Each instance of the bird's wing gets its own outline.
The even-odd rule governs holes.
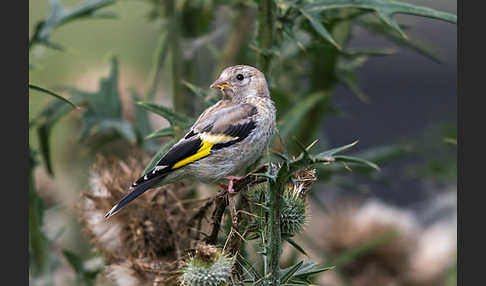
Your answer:
[[[201,115],[189,132],[162,157],[151,172],[147,173],[147,179],[158,176],[159,171],[163,173],[179,168],[211,154],[211,151],[227,147],[240,141],[247,137],[256,126],[254,119],[257,112],[256,107],[250,104],[246,104],[231,105],[225,104],[220,109],[207,113]],[[141,177],[140,182],[144,181],[145,177]]]
[[[149,171],[132,184],[133,190],[121,199],[105,216],[107,218],[119,211],[119,210],[149,189],[153,187],[172,171],[182,167],[195,161],[210,155],[212,151],[228,147],[246,138],[256,126],[254,119],[257,112],[256,107],[250,104],[239,104],[237,105],[224,103],[214,107],[214,106],[202,114],[185,137],[175,144],[157,163],[154,168]]]

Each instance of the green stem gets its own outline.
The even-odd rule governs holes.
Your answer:
[[[183,67],[183,61],[180,44],[180,32],[181,34],[180,25],[179,14],[176,10],[176,0],[165,0],[165,6],[166,16],[168,20],[168,35],[167,39],[169,43],[169,47],[171,54],[171,62],[172,84],[173,104],[175,111],[187,114],[191,114],[190,102],[184,93],[181,87],[181,73],[182,75],[181,67]]]
[[[281,180],[275,181],[270,181],[269,186],[269,228],[267,253],[268,259],[268,265],[267,269],[271,272],[271,285],[275,286],[280,285],[279,274],[279,265],[280,257],[282,249],[281,245],[280,216],[281,196],[283,192],[283,187],[284,185]]]
[[[259,50],[257,58],[257,65],[260,70],[266,75],[269,71],[271,56],[270,50],[273,45],[273,32],[274,28],[273,13],[273,0],[262,0],[258,2],[258,22],[257,41]]]
[[[34,169],[36,164],[34,161],[32,151],[30,151],[29,166],[29,187],[28,191],[29,207],[29,256],[32,258],[33,274],[37,276],[41,274],[45,271],[47,259],[47,240],[41,229],[43,222],[43,203],[41,198],[39,197],[35,188]]]

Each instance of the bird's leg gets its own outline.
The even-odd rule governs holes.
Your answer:
[[[227,186],[227,190],[229,194],[233,194],[234,192],[233,188],[234,180],[238,180],[242,178],[243,177],[235,176],[227,176],[223,178],[230,180],[229,181]]]
[[[233,188],[234,180],[238,180],[242,178],[243,177],[233,176],[226,176],[225,179],[229,180],[228,184],[226,185],[222,183],[216,183],[217,185],[223,189],[223,190],[218,193],[217,195],[218,197],[221,196],[225,195],[226,193],[233,194],[234,192]]]

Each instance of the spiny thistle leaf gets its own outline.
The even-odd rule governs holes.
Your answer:
[[[155,140],[151,139],[147,140],[147,137],[153,132],[152,127],[149,118],[147,110],[143,109],[137,104],[141,99],[139,95],[137,94],[135,90],[131,89],[130,90],[132,98],[132,103],[134,110],[134,115],[135,119],[134,126],[137,133],[138,141],[143,144],[146,149],[156,152],[159,147],[159,143]]]
[[[297,264],[300,264],[298,268],[294,272],[294,269],[295,265],[287,268],[283,269],[280,270],[280,277],[284,277],[288,272],[292,270],[293,272],[290,279],[289,280],[290,283],[298,283],[299,281],[308,279],[309,276],[325,271],[333,269],[335,267],[330,267],[316,268],[318,264],[317,263],[312,261],[304,260]],[[307,285],[309,284],[305,284],[303,285]]]
[[[205,98],[208,97],[208,93],[204,90],[202,88],[198,87],[191,83],[186,81],[182,81],[183,84],[187,87],[195,94],[199,97]]]
[[[29,88],[34,90],[39,91],[52,96],[72,106],[73,108],[78,109],[80,108],[74,104],[74,103],[50,90],[43,88],[33,84],[28,84],[28,86]]]
[[[164,128],[153,132],[146,136],[147,139],[152,138],[167,137],[165,136],[173,137],[176,135],[176,131],[171,127],[167,127],[169,128]]]
[[[75,98],[79,97],[85,99],[87,109],[82,116],[83,126],[80,135],[80,141],[84,140],[89,136],[103,136],[114,132],[122,138],[133,144],[137,142],[137,137],[135,127],[124,119],[122,115],[122,102],[118,88],[119,74],[117,57],[111,58],[111,69],[107,78],[101,78],[100,83],[99,90],[95,92],[89,92],[73,88],[66,88]]]
[[[305,261],[300,261],[300,262],[288,268],[287,268],[281,272],[280,283],[287,283],[292,277],[294,273],[298,271],[304,262]]]
[[[336,154],[346,150],[352,147],[358,143],[359,141],[357,140],[353,142],[353,143],[339,147],[328,150],[318,154],[314,157],[322,159],[323,158],[329,158],[335,155]]]
[[[190,126],[194,123],[194,119],[190,117],[177,112],[171,108],[166,107],[161,105],[143,101],[136,103],[140,106],[163,117],[164,118],[169,121],[172,126],[178,126],[182,128],[186,128]]]
[[[73,8],[63,8],[59,0],[49,0],[49,16],[44,20],[37,24],[32,38],[29,43],[30,48],[36,44],[42,44],[48,47],[60,50],[64,49],[58,44],[54,43],[49,39],[53,31],[60,26],[78,19],[109,18],[114,18],[114,13],[100,13],[99,9],[106,7],[115,3],[115,0],[98,0],[88,1]]]
[[[212,98],[209,93],[205,90],[202,88],[195,85],[191,83],[186,81],[182,81],[183,84],[187,87],[195,94],[199,97],[203,98],[205,107],[208,107],[213,105],[218,101],[218,97],[213,96]]]
[[[30,124],[30,126],[37,126],[37,130],[39,138],[39,142],[41,154],[46,166],[48,173],[52,176],[54,175],[52,165],[50,153],[50,146],[49,142],[51,133],[57,121],[74,109],[71,106],[66,104],[62,101],[51,101],[47,105],[40,113]],[[75,105],[79,105],[85,103],[84,99],[78,96],[74,96],[70,99]]]
[[[305,251],[299,244],[289,237],[284,239],[296,249],[303,254],[307,256],[309,255],[305,252]]]
[[[362,164],[370,167],[378,171],[380,170],[379,166],[374,163],[360,158],[348,156],[339,155],[335,155],[337,156],[334,156],[335,161],[340,162],[349,162]]]
[[[252,280],[254,280],[254,281],[259,279],[262,278],[262,274],[261,276],[260,274],[248,260],[239,254],[238,255],[238,264],[239,262],[243,269],[243,270],[250,274],[252,276]]]
[[[341,50],[341,46],[335,41],[331,35],[327,30],[325,27],[319,20],[315,14],[303,9],[299,9],[299,10],[304,17],[308,20],[315,31],[322,37],[333,45],[339,50]]]
[[[408,38],[395,20],[392,18],[394,14],[409,14],[419,16],[432,18],[445,21],[452,23],[457,23],[457,16],[449,13],[438,11],[434,9],[402,2],[389,0],[316,0],[305,5],[302,10],[308,13],[318,13],[325,10],[340,8],[356,8],[374,11],[381,20],[399,33],[404,38]]]
[[[398,33],[393,29],[389,27],[384,25],[379,21],[369,18],[371,17],[364,16],[358,18],[357,24],[371,32],[377,34],[381,35],[398,45],[403,46],[415,51],[437,63],[441,63],[442,61],[438,54],[440,53],[435,49],[422,42],[411,37],[405,39]]]

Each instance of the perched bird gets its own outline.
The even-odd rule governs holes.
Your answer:
[[[202,113],[186,135],[171,148],[167,152],[152,169],[133,183],[131,187],[131,192],[124,196],[104,217],[108,218],[114,214],[130,202],[152,187],[171,183],[184,178],[191,178],[206,182],[215,182],[225,177],[230,179],[241,170],[255,162],[269,144],[275,128],[276,110],[272,101],[264,74],[254,67],[243,65],[238,65],[224,69],[220,76],[210,87],[220,89],[223,94],[223,99],[207,109]]]

